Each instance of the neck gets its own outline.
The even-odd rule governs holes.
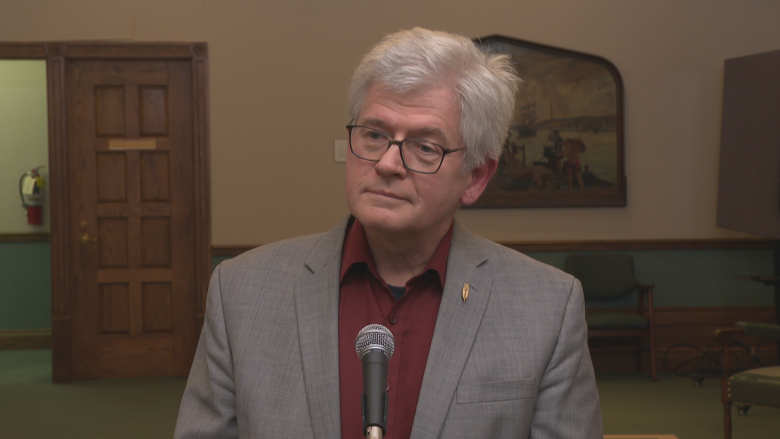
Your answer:
[[[422,236],[408,232],[391,233],[365,228],[366,236],[380,276],[390,285],[397,286],[403,286],[411,278],[422,273],[430,260],[439,244],[451,226],[451,222],[433,232],[426,233]]]

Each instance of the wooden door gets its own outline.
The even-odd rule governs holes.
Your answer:
[[[205,268],[198,263],[196,215],[196,157],[193,145],[192,76],[190,60],[73,60],[66,62],[64,75],[68,154],[68,178],[69,217],[66,225],[71,258],[70,327],[72,338],[72,380],[121,377],[184,376],[188,374],[198,336],[198,270]]]

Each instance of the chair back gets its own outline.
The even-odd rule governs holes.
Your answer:
[[[632,256],[627,254],[605,253],[603,254],[572,254],[567,256],[565,262],[565,271],[577,278],[582,283],[585,299],[590,300],[612,300],[624,297],[636,289],[636,280],[634,276],[634,266]]]

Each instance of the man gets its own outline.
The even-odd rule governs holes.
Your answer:
[[[354,338],[362,327],[373,322],[387,326],[396,337],[396,350],[389,363],[387,438],[601,438],[601,424],[598,397],[587,347],[581,286],[573,277],[468,232],[453,220],[459,205],[474,203],[495,171],[513,111],[517,79],[506,57],[482,54],[467,38],[417,28],[389,35],[368,53],[357,69],[350,88],[350,147],[346,167],[346,194],[351,215],[331,232],[267,245],[219,265],[212,276],[204,327],[180,410],[176,433],[177,438],[363,438],[360,402],[362,386],[360,361],[354,351]]]

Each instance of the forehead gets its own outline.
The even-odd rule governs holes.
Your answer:
[[[395,125],[404,125],[409,127],[424,126],[429,124],[433,127],[444,129],[458,129],[460,122],[460,110],[453,91],[447,87],[438,87],[428,88],[407,93],[396,93],[381,85],[374,85],[367,91],[359,118],[360,122],[369,121],[391,127],[399,128]]]

